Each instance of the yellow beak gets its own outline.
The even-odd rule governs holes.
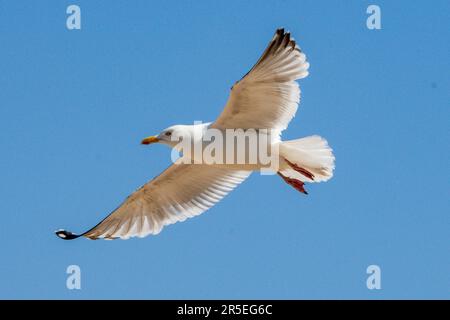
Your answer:
[[[141,142],[141,144],[147,145],[158,142],[160,140],[155,136],[151,136],[144,138]]]

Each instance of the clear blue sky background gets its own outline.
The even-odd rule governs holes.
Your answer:
[[[449,119],[450,115],[449,40],[450,1],[106,1],[1,1],[0,6],[0,174],[0,251],[0,298],[450,298]],[[328,183],[307,186],[310,196],[301,195],[276,176],[254,175],[227,198],[202,216],[166,228],[159,236],[125,241],[61,241],[52,232],[60,227],[80,232],[98,222],[133,190],[162,171],[170,162],[170,150],[163,146],[141,147],[139,140],[172,124],[214,120],[225,104],[231,85],[251,67],[279,26],[290,29],[311,62],[310,77],[301,81],[303,98],[298,114],[283,137],[289,139],[314,134],[325,136],[335,150],[337,165],[334,178]],[[371,2],[382,6],[382,31],[371,31],[366,28],[366,8]],[[70,4],[79,4],[82,11],[82,31],[66,30],[66,7]],[[82,291],[66,289],[66,266],[77,263],[82,269]],[[366,268],[375,263],[382,269],[382,290],[372,292],[366,288]]]

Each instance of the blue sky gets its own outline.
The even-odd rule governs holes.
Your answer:
[[[287,298],[450,298],[449,123],[449,33],[450,5],[448,1],[234,1],[1,1],[0,6],[0,148],[1,198],[0,251],[0,298]],[[159,236],[125,241],[60,241],[52,232],[60,227],[80,232],[99,221],[131,192],[170,164],[170,150],[163,146],[141,147],[139,140],[172,124],[214,120],[225,104],[231,85],[246,73],[259,56],[277,27],[289,28],[311,62],[310,76],[301,81],[303,103],[284,136],[285,140],[318,133],[328,139],[337,157],[335,177],[327,183],[308,185],[309,196],[298,193],[276,176],[254,175],[214,208],[197,218],[166,228]],[[382,8],[382,30],[366,29],[366,7],[373,2]],[[81,6],[82,30],[66,30],[66,7],[72,3]],[[366,289],[366,267],[375,263],[381,267],[382,290]],[[72,264],[80,265],[82,290],[66,289],[66,267]]]

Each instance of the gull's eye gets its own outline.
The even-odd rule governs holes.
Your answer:
[[[173,132],[168,131],[166,133],[165,131],[165,136],[166,136],[170,137],[172,133]]]

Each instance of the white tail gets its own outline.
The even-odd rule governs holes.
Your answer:
[[[306,193],[303,187],[303,182],[319,182],[329,180],[333,175],[333,171],[335,167],[335,158],[330,147],[325,139],[316,135],[294,140],[285,141],[280,144],[280,168],[279,173],[281,177],[299,191]]]

